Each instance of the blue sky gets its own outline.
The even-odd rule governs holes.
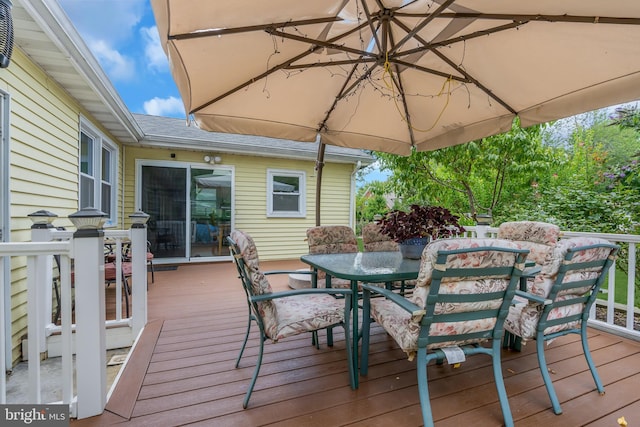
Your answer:
[[[89,48],[97,59],[131,112],[171,117],[184,118],[185,114],[179,93],[170,74],[167,59],[160,45],[154,18],[149,0],[58,0]]]

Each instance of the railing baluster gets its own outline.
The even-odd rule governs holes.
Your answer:
[[[634,242],[629,243],[628,257],[628,268],[629,272],[627,284],[626,325],[627,329],[632,330],[634,329],[635,312],[635,274],[631,274],[631,272],[635,272],[636,268],[636,246]]]

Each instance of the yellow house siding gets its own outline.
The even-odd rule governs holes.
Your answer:
[[[18,49],[14,49],[11,66],[0,73],[0,85],[10,96],[9,122],[10,126],[10,153],[9,157],[10,175],[9,182],[11,241],[31,241],[30,222],[27,215],[43,208],[60,216],[55,222],[56,226],[72,226],[66,217],[78,209],[78,143],[80,114],[87,116],[79,104]],[[27,333],[26,284],[26,272],[25,259],[13,257],[11,264],[12,363],[18,363],[21,353],[21,338]]]
[[[309,227],[315,226],[315,200],[316,180],[315,161],[288,159],[225,153],[215,153],[222,157],[222,166],[234,167],[234,227],[247,232],[255,239],[261,260],[294,259],[307,252],[306,231]],[[302,171],[306,172],[306,216],[302,218],[267,218],[267,169]],[[322,223],[349,225],[350,211],[351,183],[352,164],[327,163],[323,171],[322,198]],[[126,146],[125,151],[125,173],[124,204],[126,212],[133,212],[135,196],[135,171],[136,160],[158,160],[171,162],[188,163],[196,167],[200,165],[208,167],[203,161],[204,152]],[[171,153],[175,153],[175,158],[171,158]]]

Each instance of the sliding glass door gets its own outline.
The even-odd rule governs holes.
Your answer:
[[[232,221],[233,175],[231,168],[197,168],[190,165],[162,164],[146,161],[139,169],[140,183],[140,208],[150,215],[148,226],[148,237],[155,257],[169,261],[183,262],[190,259],[212,258],[229,255],[225,237],[230,233]]]
[[[186,202],[187,168],[152,166],[142,166],[141,177],[142,192],[141,196],[141,209],[150,215],[148,223],[148,236],[154,256],[158,258],[186,258],[187,254],[186,248],[187,222]]]
[[[192,228],[191,251],[191,257],[228,256],[229,252],[226,246],[226,236],[230,233],[231,219],[231,213],[232,175],[230,170],[191,169],[191,222]]]

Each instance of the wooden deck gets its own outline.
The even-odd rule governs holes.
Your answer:
[[[103,415],[71,423],[75,426],[115,425],[140,426],[174,426],[181,425],[224,426],[418,426],[422,424],[414,361],[409,363],[396,345],[378,326],[373,328],[369,375],[361,378],[359,390],[350,390],[344,342],[338,332],[334,348],[328,348],[322,334],[320,351],[311,346],[310,335],[288,338],[276,344],[267,343],[261,372],[247,410],[242,409],[242,400],[253,371],[257,349],[257,334],[253,334],[239,369],[234,369],[234,362],[241,345],[247,321],[247,305],[233,265],[229,262],[180,266],[176,271],[156,271],[156,283],[148,285],[149,324],[133,353]],[[548,346],[547,357],[564,413],[559,416],[553,414],[538,368],[534,344],[527,345],[521,353],[506,351],[503,355],[503,368],[508,395],[516,426],[618,426],[617,419],[624,416],[631,426],[640,421],[640,343],[591,329],[589,343],[607,393],[601,397],[596,391],[576,337],[559,338]],[[475,356],[455,370],[448,365],[429,367],[431,399],[436,424],[443,426],[500,426],[502,421],[488,357]],[[263,263],[263,270],[303,268],[298,261]],[[286,289],[287,279],[269,277],[275,289]]]

